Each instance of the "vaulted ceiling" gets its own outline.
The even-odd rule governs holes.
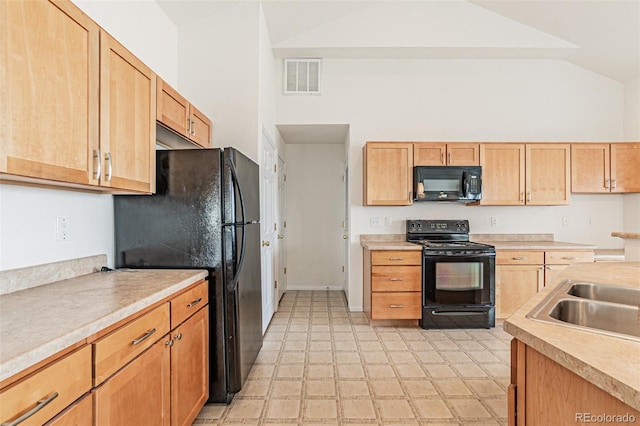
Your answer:
[[[361,0],[261,0],[275,57],[299,56],[357,58],[539,58],[562,59],[616,80],[624,82],[640,75],[640,0]],[[156,0],[178,27],[209,15],[222,12],[241,3],[236,0]]]

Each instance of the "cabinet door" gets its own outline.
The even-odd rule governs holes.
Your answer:
[[[94,390],[95,404],[95,425],[142,425],[157,426],[170,425],[170,351],[167,345],[168,335],[151,347],[100,386]]]
[[[149,193],[154,190],[155,176],[156,77],[149,68],[103,30],[100,34],[100,53],[101,57],[100,78],[100,142],[103,163],[101,185],[116,189]]]
[[[511,315],[539,291],[543,287],[544,279],[543,265],[500,265],[496,267],[496,316],[499,318],[505,318]]]
[[[206,148],[211,147],[211,140],[212,122],[208,118],[192,105],[190,105],[191,126],[190,129],[190,138],[199,145]]]
[[[526,144],[526,205],[565,205],[570,203],[570,144]]]
[[[447,144],[436,142],[430,143],[424,142],[426,143],[413,143],[413,166],[442,166],[446,165],[446,150]]]
[[[16,175],[82,184],[98,184],[93,175],[93,150],[98,148],[98,67],[99,27],[70,2],[28,1],[0,1],[0,14],[2,21],[0,28],[0,84],[2,91],[0,99],[0,172]]]
[[[208,358],[208,337],[209,333],[208,316],[209,309],[204,307],[171,333],[174,344],[171,349],[171,425],[190,426],[208,398]]]
[[[364,148],[364,205],[412,205],[413,160],[413,144],[409,143],[379,142],[368,142]]]
[[[610,192],[610,148],[609,144],[571,144],[571,191],[575,193],[606,193]]]
[[[187,100],[183,97],[174,89],[158,77],[157,80],[157,96],[156,113],[158,121],[176,132],[186,137],[190,137],[190,127],[189,104]]]
[[[640,192],[640,143],[616,143],[611,145],[611,192],[623,193],[636,192]]]
[[[480,165],[479,144],[467,143],[451,143],[447,145],[447,165],[460,166],[476,166]]]
[[[92,396],[88,394],[68,408],[45,425],[46,426],[84,426],[93,424],[93,409]]]
[[[525,171],[525,144],[505,144],[491,143],[480,145],[480,163],[483,168],[483,184],[481,205],[524,205]]]

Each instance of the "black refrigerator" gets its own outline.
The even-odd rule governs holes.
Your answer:
[[[117,268],[195,268],[208,270],[210,333],[209,402],[230,403],[233,397],[241,388],[262,346],[262,310],[260,244],[259,166],[234,148],[160,151],[156,152],[156,193],[152,195],[114,195],[115,245],[115,263]]]

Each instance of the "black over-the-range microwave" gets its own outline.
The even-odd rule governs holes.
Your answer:
[[[414,201],[440,201],[473,202],[481,199],[482,195],[482,168],[479,166],[414,166]]]

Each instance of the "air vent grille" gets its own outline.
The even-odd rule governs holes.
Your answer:
[[[320,94],[320,77],[321,59],[284,59],[284,94]]]

